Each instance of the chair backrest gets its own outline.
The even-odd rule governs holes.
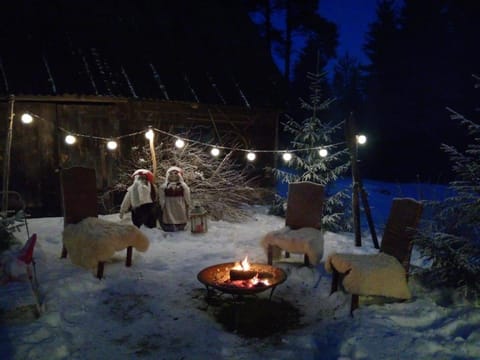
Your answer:
[[[324,194],[324,186],[311,182],[294,182],[289,184],[287,200],[286,221],[286,225],[293,229],[303,228],[304,227],[311,227],[321,229],[322,218],[323,216]]]
[[[62,197],[64,221],[64,225],[77,223],[87,217],[98,217],[97,201],[96,178],[95,171],[93,168],[79,167],[72,167],[61,170],[61,181]]]
[[[419,224],[423,209],[423,203],[410,198],[394,198],[382,239],[380,251],[396,257],[404,267],[408,274],[410,263],[410,259],[412,248],[412,239]]]

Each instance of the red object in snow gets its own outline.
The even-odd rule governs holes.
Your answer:
[[[33,258],[33,252],[36,242],[37,238],[37,234],[32,234],[32,235],[20,251],[17,257],[17,259],[23,262],[28,265],[32,262]]]

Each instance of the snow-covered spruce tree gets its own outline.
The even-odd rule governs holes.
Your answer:
[[[430,204],[435,211],[435,215],[430,228],[419,233],[415,241],[415,243],[422,255],[432,258],[432,266],[424,273],[429,278],[429,283],[435,286],[445,286],[456,288],[464,297],[478,300],[480,296],[480,125],[469,120],[449,108],[453,118],[460,119],[462,124],[468,128],[468,132],[473,137],[473,142],[467,146],[466,151],[460,151],[452,146],[442,145],[442,149],[449,155],[456,178],[449,184],[455,194],[444,201]]]
[[[329,122],[320,118],[321,112],[325,113],[329,106],[334,100],[332,99],[323,100],[322,84],[327,73],[308,73],[307,78],[310,83],[310,96],[309,101],[300,98],[301,111],[307,115],[303,121],[299,122],[287,115],[287,121],[283,124],[285,132],[289,133],[292,138],[290,143],[293,156],[288,165],[289,170],[277,168],[273,170],[275,176],[283,182],[311,181],[325,186],[326,192],[322,225],[325,230],[334,231],[346,230],[350,228],[350,223],[345,213],[349,206],[345,206],[346,201],[349,197],[346,190],[334,192],[333,185],[338,178],[346,173],[350,166],[348,150],[345,146],[343,126],[344,122]],[[319,150],[321,149],[329,151],[327,156],[321,156]]]
[[[257,179],[248,177],[246,169],[235,159],[236,152],[225,150],[218,158],[211,156],[209,148],[200,143],[188,142],[183,149],[178,149],[172,146],[172,139],[169,135],[156,138],[155,156],[157,161],[156,180],[157,187],[164,182],[167,169],[171,166],[178,166],[184,170],[184,180],[190,188],[192,201],[193,204],[198,203],[206,209],[210,218],[215,220],[242,221],[248,218],[250,214],[243,205],[248,204],[257,204],[264,201],[265,191],[255,185]],[[117,185],[110,191],[124,192],[132,182],[131,175],[135,169],[143,168],[152,169],[152,159],[149,146],[141,146],[133,149],[131,158],[122,165]],[[183,138],[194,139],[195,135],[192,130],[189,134],[183,134]]]

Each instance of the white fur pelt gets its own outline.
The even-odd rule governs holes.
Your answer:
[[[148,238],[134,225],[128,225],[120,224],[93,217],[89,217],[76,224],[70,224],[65,227],[63,233],[63,243],[73,264],[89,269],[96,268],[98,261],[106,261],[112,257],[115,252],[125,249],[129,246],[133,246],[138,251],[145,252],[149,246]]]
[[[325,269],[329,272],[333,272],[333,267],[341,274],[345,275],[342,283],[345,290],[350,293],[361,295],[373,295],[389,297],[401,299],[411,299],[411,293],[408,286],[404,267],[400,263],[395,257],[384,253],[372,254],[340,254],[334,253],[329,255],[325,264]]]
[[[273,258],[278,259],[282,249],[291,253],[298,253],[308,255],[309,260],[312,265],[317,265],[321,260],[323,256],[324,246],[324,242],[323,231],[315,228],[307,227],[293,230],[289,227],[283,227],[282,229],[268,233],[262,238],[260,242],[265,251],[268,251],[268,245],[272,245],[273,249]]]

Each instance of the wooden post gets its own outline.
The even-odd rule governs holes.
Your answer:
[[[357,149],[356,134],[353,115],[352,112],[347,120],[346,127],[346,138],[350,153],[351,166],[352,178],[352,206],[353,224],[355,236],[355,246],[361,246],[360,210],[359,193],[359,189],[360,185],[359,180],[359,174],[357,158],[358,148]]]
[[[154,177],[154,182],[156,178],[157,164],[155,149],[154,144],[155,135],[153,131],[150,126],[150,130],[152,131],[152,135],[149,139],[149,143],[152,161],[152,170]]]
[[[3,186],[2,212],[6,213],[8,209],[8,191],[9,187],[10,167],[10,159],[12,142],[13,134],[14,106],[15,99],[14,95],[9,95],[9,106],[10,110],[9,117],[9,123],[4,155]]]
[[[353,223],[355,235],[355,246],[361,246],[360,206],[360,195],[363,206],[371,234],[373,243],[375,248],[379,248],[375,227],[371,213],[370,207],[368,201],[367,195],[363,187],[358,165],[358,147],[356,129],[352,112],[346,123],[346,139],[350,152],[352,175],[352,180],[353,184],[352,189],[352,205]]]

